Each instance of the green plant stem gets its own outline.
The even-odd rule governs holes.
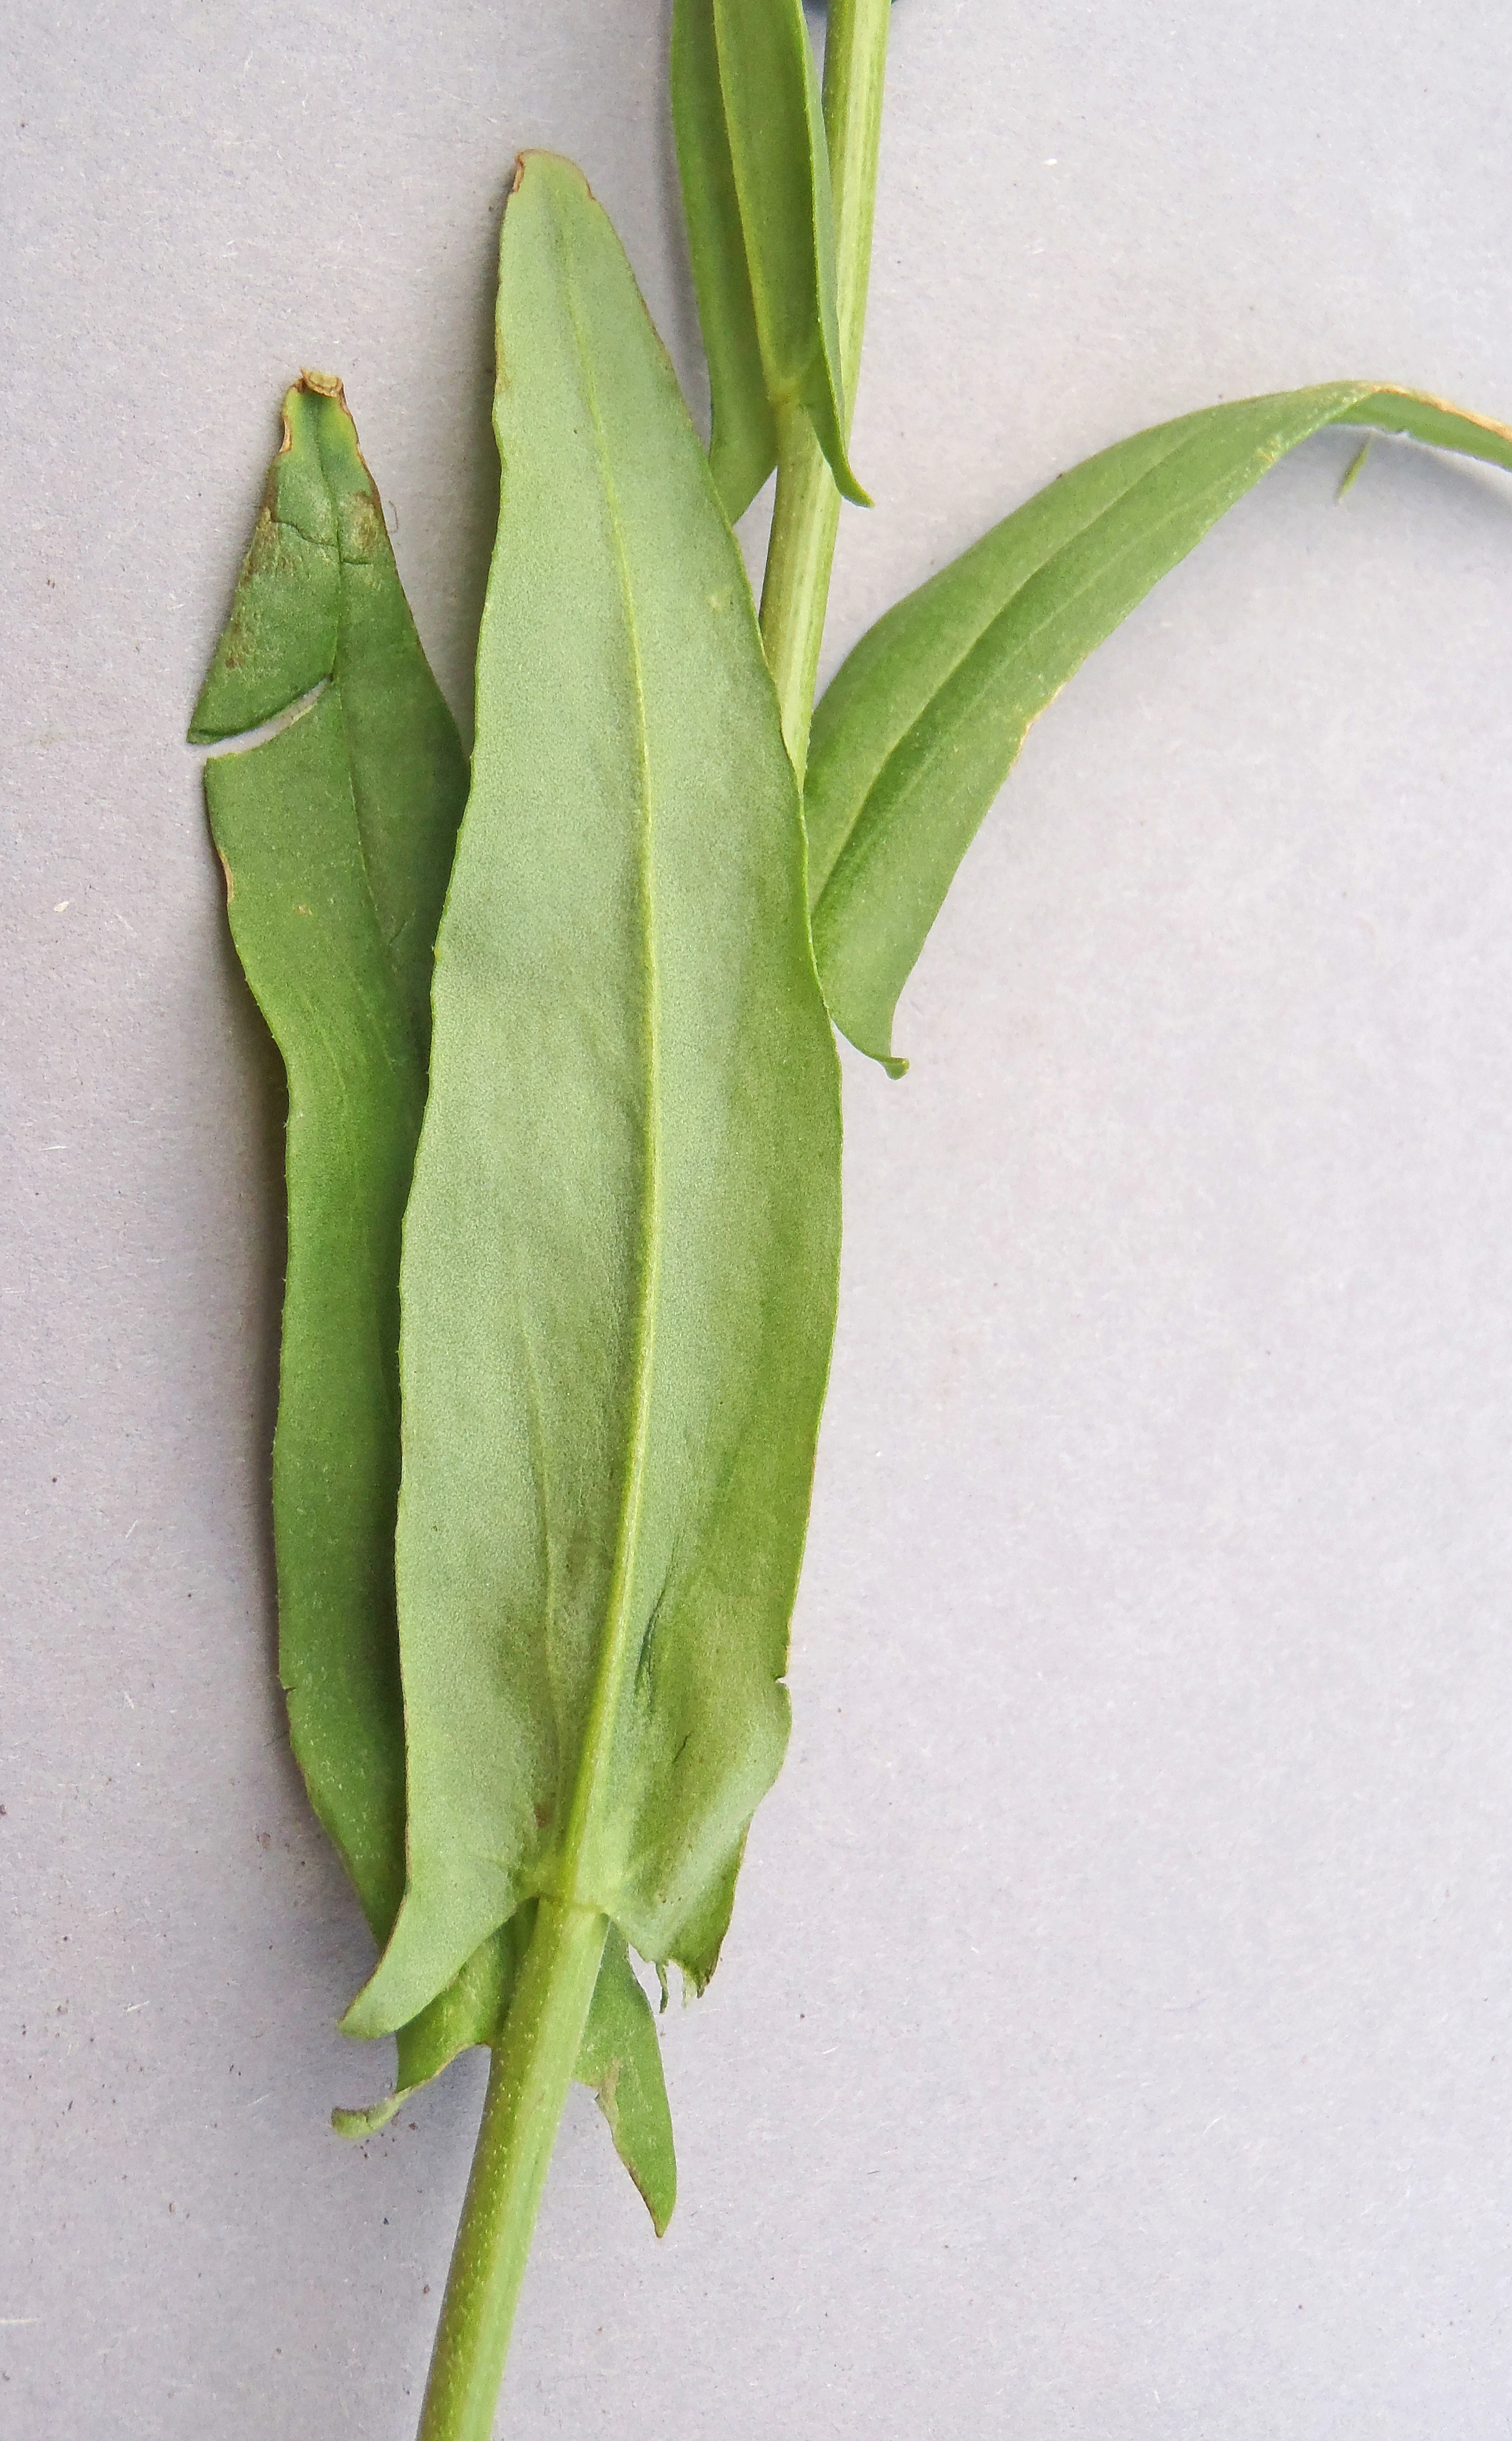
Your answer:
[[[762,639],[778,694],[785,740],[800,782],[803,780],[818,669],[840,505],[838,494],[805,414],[796,407],[780,410],[777,488],[761,608]],[[824,63],[823,105],[830,161],[837,253],[837,298],[846,440],[849,436],[860,360],[870,267],[891,0],[831,0]]]
[[[502,2034],[495,2048],[485,2106],[445,2291],[419,2431],[419,2441],[489,2441],[517,2300],[558,2124],[576,2063],[607,1934],[607,1918],[586,1908],[543,1897]]]

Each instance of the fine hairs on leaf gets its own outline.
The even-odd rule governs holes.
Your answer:
[[[717,1964],[751,1816],[780,1768],[788,1734],[787,1647],[835,1320],[839,1216],[838,1030],[894,1074],[893,1011],[955,873],[1036,717],[1089,655],[1272,463],[1325,425],[1383,429],[1512,469],[1512,431],[1413,391],[1360,380],[1221,405],[1132,436],[1057,479],[886,614],[854,649],[815,713],[815,680],[841,497],[865,504],[847,455],[868,282],[889,17],[887,0],[831,0],[821,102],[801,0],[674,0],[670,84],[689,248],[713,395],[706,453],[609,222],[573,165],[541,152],[521,158],[500,237],[495,408],[501,505],[477,648],[477,741],[470,770],[417,638],[339,382],[308,372],[285,399],[282,443],[190,734],[220,747],[277,719],[279,732],[207,761],[205,785],[236,947],[288,1070],[289,1259],[273,1482],[282,1678],[309,1797],[346,1861],[381,1956],[342,2022],[354,2036],[398,2036],[394,2093],[335,2123],[362,2140],[469,2043],[490,2048],[489,2087],[421,2417],[421,2441],[489,2441],[519,2288],[567,2085],[589,2084],[659,2235],[677,2179],[658,2031],[637,1963],[701,1991]],[[776,467],[760,625],[731,526]]]

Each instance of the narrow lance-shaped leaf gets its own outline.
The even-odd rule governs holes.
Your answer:
[[[1216,407],[1144,431],[1093,457],[1046,488],[877,623],[846,660],[816,711],[805,800],[816,952],[831,1015],[853,1042],[899,1075],[906,1063],[891,1057],[893,1010],[963,855],[1005,779],[1030,725],[1084,660],[1229,508],[1292,447],[1327,424],[1375,425],[1512,469],[1512,430],[1416,393],[1368,383],[1333,385]]]
[[[806,415],[843,496],[869,504],[849,465],[836,303],[835,246],[828,154],[814,55],[800,0],[675,0],[672,66],[674,121],[696,297],[710,367],[712,409],[711,463],[728,516],[741,515],[777,461],[780,414],[800,409]]]
[[[307,373],[284,401],[284,429],[227,623],[193,718],[194,742],[222,742],[286,713],[318,689],[315,701],[275,737],[206,764],[206,791],[236,947],[288,1071],[289,1256],[274,1465],[280,1673],[288,1694],[292,1741],[315,1811],[339,1848],[376,1939],[387,1939],[405,1874],[404,1739],[393,1582],[393,1528],[399,1474],[398,1281],[400,1229],[423,1101],[434,937],[466,787],[466,764],[454,723],[423,658],[339,382]],[[494,2035],[514,1978],[516,1943],[503,1934],[482,1944],[449,1988],[400,2034],[398,2092],[370,2112],[334,2114],[343,2133],[367,2134],[462,2048]],[[654,2028],[634,2020],[609,1970],[590,2083],[602,2084],[617,2037],[639,2046],[628,2077],[642,2104],[615,2128],[638,2183],[666,2179],[667,2125]]]
[[[397,576],[378,501],[337,383],[308,373],[284,400],[284,429],[230,613],[189,731],[194,742],[223,741],[276,717],[321,688],[313,705],[271,740],[206,764],[207,796],[237,949],[288,1070],[289,1257],[273,1474],[282,1674],[294,1745],[315,1808],[344,1856],[375,1935],[385,1938],[403,1892],[404,1760],[390,1542],[398,1481],[397,1272],[399,1232],[424,1094],[429,952],[465,790],[466,767],[454,724],[424,660]]]
[[[194,742],[224,740],[288,712],[317,688],[317,699],[276,737],[206,764],[207,798],[239,955],[285,1061],[290,1095],[287,1147],[289,1247],[273,1481],[281,1676],[288,1694],[291,1737],[315,1809],[339,1848],[376,1939],[386,1940],[404,1890],[405,1771],[391,1545],[399,1474],[398,1243],[425,1089],[429,961],[467,779],[460,743],[419,643],[339,382],[307,373],[284,401],[284,432],[224,633],[193,718]],[[401,2094],[493,2027],[506,1993],[512,1958],[495,1944],[400,2041]],[[399,2095],[361,2120],[338,2113],[338,2125],[381,2124]]]
[[[838,1225],[838,1075],[807,937],[801,823],[743,567],[673,376],[609,224],[568,163],[528,155],[506,214],[501,249],[495,423],[504,471],[499,529],[480,639],[474,782],[438,947],[432,1086],[405,1233],[402,1352],[406,1449],[397,1549],[409,1770],[409,1886],[389,1950],[346,2022],[364,2034],[403,2024],[532,1895],[609,1919],[643,1956],[705,1982],[719,1953],[748,1817],[781,1764],[789,1719],[783,1676],[834,1316]]]
[[[607,1940],[576,2070],[579,2079],[594,2088],[615,2143],[646,2204],[657,2234],[664,2233],[675,2202],[676,2178],[671,2122],[660,2067],[659,2042],[648,1999],[635,1973],[622,1934],[612,1930]]]
[[[675,0],[671,58],[673,117],[693,282],[710,376],[711,417],[710,462],[717,489],[731,523],[744,513],[777,464],[777,421],[767,392],[720,81],[712,0]]]

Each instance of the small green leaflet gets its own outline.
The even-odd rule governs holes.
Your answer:
[[[288,1071],[289,1261],[273,1470],[281,1677],[288,1692],[291,1737],[315,1808],[345,1860],[375,1938],[386,1941],[402,1897],[405,1870],[405,1753],[393,1581],[393,1530],[400,1465],[397,1360],[399,1241],[424,1094],[434,936],[466,789],[467,768],[454,723],[423,658],[339,382],[308,372],[284,400],[284,428],[226,625],[194,714],[191,740],[221,743],[312,701],[272,738],[207,762],[206,788],[213,836],[225,869],[232,938]],[[622,1988],[625,1969],[607,1954],[579,2074],[635,2100],[609,2115],[617,2144],[656,2215],[671,2209],[671,2137],[654,2024],[639,2020]],[[369,2135],[462,2048],[493,2037],[513,1985],[517,1943],[507,1929],[483,1944],[429,2008],[400,2031],[397,2091],[371,2110],[333,2114],[341,2133]]]
[[[966,848],[1006,778],[1029,727],[1089,654],[1269,468],[1299,443],[1327,424],[1377,426],[1512,469],[1512,430],[1419,394],[1377,384],[1337,384],[1216,407],[1132,436],[1059,478],[879,621],[850,655],[816,711],[805,798],[816,956],[834,1022],[857,1047],[901,1075],[891,1039],[895,1004]]]
[[[711,461],[721,497],[731,522],[747,507],[777,462],[780,415],[802,409],[844,497],[870,504],[849,466],[836,306],[835,249],[828,154],[814,57],[800,0],[675,0],[672,58],[673,113],[694,285],[710,370],[712,408]]]
[[[808,942],[801,815],[743,566],[673,375],[612,229],[572,165],[539,154],[522,162],[501,240],[495,423],[504,472],[499,528],[480,637],[474,781],[438,945],[431,1088],[405,1227],[402,1282],[405,1471],[396,1546],[408,1753],[409,1883],[388,1951],[345,2022],[364,2034],[402,2026],[533,1895],[608,1917],[641,1955],[703,1983],[715,1966],[750,1814],[779,1769],[789,1726],[783,1674],[833,1327],[838,1244],[839,1078]]]

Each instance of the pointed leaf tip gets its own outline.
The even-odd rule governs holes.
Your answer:
[[[1377,427],[1512,469],[1512,429],[1425,395],[1377,383],[1343,383],[1222,405],[1133,435],[1056,479],[878,622],[849,657],[816,710],[805,793],[815,948],[827,1004],[840,1032],[896,1076],[907,1065],[890,1054],[895,1006],[966,848],[1004,782],[1030,726],[1087,657],[1275,461],[1330,423]]]

